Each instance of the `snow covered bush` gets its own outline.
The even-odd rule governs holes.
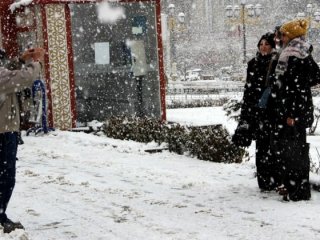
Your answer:
[[[134,140],[140,142],[146,142],[144,143],[150,142],[154,140],[159,143],[162,142],[160,135],[161,127],[161,122],[153,120],[146,118],[139,118],[137,117],[133,118],[129,118],[124,116],[122,117],[113,117],[107,120],[105,126],[104,132],[105,132],[107,136],[118,139],[125,140]]]
[[[215,162],[223,162],[230,163],[232,162],[241,163],[246,151],[237,147],[230,142],[229,135],[226,129],[219,125],[215,125],[217,126],[192,127],[189,135],[188,148],[191,154],[202,160],[207,160]]]
[[[200,127],[188,127],[177,124],[171,124],[163,123],[156,119],[132,117],[112,117],[105,122],[104,129],[105,134],[109,137],[125,140],[132,140],[147,143],[153,141],[159,144],[164,143],[168,144],[169,151],[175,152],[179,154],[189,154],[203,160],[228,163],[241,162],[246,152],[242,149],[237,147],[231,143],[229,134],[221,125]]]
[[[215,99],[205,99],[199,100],[201,99],[195,99],[197,100],[192,99],[189,101],[184,101],[174,100],[170,102],[167,103],[167,108],[171,109],[180,108],[189,108],[202,107],[206,107],[221,106],[225,104],[228,100],[228,98],[226,97],[221,97],[223,98]]]
[[[226,113],[226,115],[231,119],[235,119],[233,120],[239,121],[241,108],[241,103],[242,105],[241,99],[235,98],[233,98],[231,99],[223,105],[223,109]]]
[[[166,137],[165,140],[169,145],[169,151],[171,151],[175,152],[179,154],[182,154],[187,151],[186,147],[187,147],[188,138],[188,134],[187,133],[188,129],[186,127],[182,126],[179,124],[172,124],[170,125],[166,125],[165,130],[164,132],[163,132]]]
[[[314,135],[317,128],[320,117],[320,100],[317,98],[315,98],[314,101],[314,120],[313,124],[310,128],[309,130],[309,134],[313,135],[313,133]]]

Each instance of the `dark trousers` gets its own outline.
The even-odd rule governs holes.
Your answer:
[[[273,190],[281,184],[281,175],[279,163],[275,155],[271,150],[270,141],[270,130],[267,130],[256,138],[256,161],[257,175],[258,185],[261,190],[266,190],[268,191]]]
[[[0,222],[3,222],[7,217],[5,213],[15,185],[16,165],[16,159],[18,142],[17,141],[17,132],[8,132],[0,134]]]
[[[279,160],[280,165],[282,172],[282,182],[288,191],[290,199],[295,201],[304,200],[308,200],[311,196],[309,180],[310,161],[309,156],[309,145],[306,141],[306,127],[297,125],[293,127],[286,126],[280,129],[279,130],[277,136],[274,140],[275,152]]]

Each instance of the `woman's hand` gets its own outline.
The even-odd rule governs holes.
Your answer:
[[[44,56],[45,52],[46,51],[42,48],[33,48],[25,51],[20,58],[24,61],[26,62],[35,61],[43,61]]]

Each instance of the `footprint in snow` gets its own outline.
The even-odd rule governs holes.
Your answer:
[[[27,209],[26,212],[30,215],[35,216],[39,216],[41,215],[34,210],[32,209]]]

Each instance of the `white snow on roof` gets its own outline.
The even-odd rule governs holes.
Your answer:
[[[20,0],[16,2],[14,2],[14,3],[10,5],[9,10],[10,8],[11,12],[15,12],[14,11],[22,6],[27,6],[33,2],[33,0]]]

